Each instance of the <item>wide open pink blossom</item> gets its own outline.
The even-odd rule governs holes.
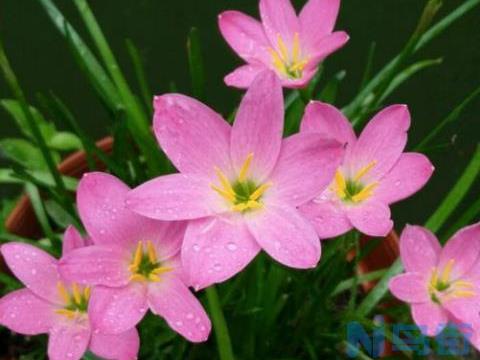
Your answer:
[[[475,330],[471,341],[476,347],[480,348],[479,334],[480,326],[480,223],[465,228],[456,233],[447,243],[443,249],[434,235],[428,230],[419,226],[407,226],[400,237],[400,251],[405,273],[396,276],[390,280],[389,288],[395,297],[410,304],[413,320],[421,329],[423,333],[429,336],[436,336],[448,323],[461,324]]]
[[[348,41],[348,35],[344,32],[333,32],[339,10],[340,0],[309,0],[297,17],[290,0],[260,0],[260,7],[261,23],[249,16],[237,11],[226,11],[219,15],[219,25],[221,33],[231,47],[247,64],[240,67],[225,77],[226,85],[242,88],[248,88],[259,73],[265,69],[272,69],[281,80],[284,87],[295,88],[305,87],[315,74],[319,65],[326,57],[340,48]]]
[[[82,284],[95,285],[90,300],[91,317],[93,326],[103,332],[113,334],[118,334],[136,325],[149,309],[154,313],[164,318],[171,328],[192,342],[201,342],[207,339],[211,329],[211,323],[202,306],[183,282],[181,265],[178,258],[185,231],[185,222],[165,222],[149,219],[138,215],[125,208],[125,199],[130,188],[113,176],[102,173],[91,173],[85,175],[80,182],[77,192],[77,201],[80,217],[95,245],[73,251],[63,258],[59,265],[62,275],[71,280]]]
[[[311,102],[308,106],[301,125],[301,134],[316,133],[331,137],[346,145],[346,154],[343,162],[337,170],[334,180],[322,194],[299,209],[314,225],[320,238],[332,238],[343,234],[354,228],[370,236],[385,236],[393,227],[389,205],[411,196],[425,185],[432,175],[434,168],[426,156],[418,153],[403,153],[407,140],[407,132],[410,126],[410,115],[406,105],[394,105],[386,108],[380,112],[370,121],[357,139],[351,124],[339,110],[332,106],[321,102]]]
[[[139,347],[139,337],[135,328],[131,327],[116,335],[107,335],[93,329],[91,318],[92,308],[89,301],[91,288],[70,282],[59,273],[57,260],[43,251],[30,245],[19,243],[9,243],[1,247],[1,252],[8,266],[18,279],[25,284],[26,288],[12,292],[0,299],[0,324],[15,332],[26,335],[49,334],[48,349],[48,355],[50,360],[80,360],[87,349],[102,358],[116,360],[127,360],[136,359]],[[63,241],[63,252],[64,256],[75,249],[85,246],[84,240],[72,226],[65,233]]]
[[[312,268],[318,263],[321,251],[318,237],[313,227],[296,208],[318,196],[331,181],[344,153],[342,145],[317,134],[297,134],[283,140],[283,97],[280,82],[272,72],[266,71],[258,76],[243,99],[232,127],[212,110],[194,99],[174,94],[155,98],[154,130],[161,147],[181,173],[160,177],[140,186],[128,195],[128,206],[135,212],[155,219],[170,220],[190,220],[182,248],[182,261],[190,282],[197,290],[228,279],[243,269],[262,249],[282,264],[297,268]]]

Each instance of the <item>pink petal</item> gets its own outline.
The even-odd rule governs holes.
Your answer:
[[[54,305],[38,297],[28,289],[20,289],[6,295],[0,299],[0,325],[8,328],[12,331],[25,335],[36,335],[48,332],[53,323],[55,307]]]
[[[455,234],[447,243],[444,247],[440,255],[438,267],[443,269],[450,260],[454,260],[454,263],[452,275],[453,278],[458,278],[469,272],[479,259],[480,251],[480,224],[475,224],[462,229]]]
[[[302,205],[299,209],[303,216],[309,220],[315,228],[320,239],[324,239],[333,238],[344,234],[351,230],[353,227],[341,206],[331,201],[327,200],[323,201],[316,199],[306,204]]]
[[[247,62],[254,60],[261,61],[267,64],[271,59],[268,52],[269,42],[266,36],[261,23],[255,19],[243,13],[236,11],[225,11],[218,16],[220,31],[227,42],[234,51]]]
[[[340,110],[329,104],[316,101],[312,101],[306,108],[304,117],[303,117],[301,125],[301,132],[312,133],[318,133],[336,140],[343,144],[348,144],[352,145],[356,142],[356,137],[351,124],[346,117],[342,114]]]
[[[321,134],[305,133],[291,136],[283,141],[282,148],[278,159],[277,164],[272,173],[269,180],[273,184],[272,191],[277,199],[276,201],[284,202],[294,206],[298,206],[311,200],[322,193],[332,181],[336,170],[340,165],[343,159],[344,151],[342,144],[334,140],[325,139]]]
[[[176,94],[155,97],[154,105],[155,109],[154,122],[154,128],[157,139],[166,154],[180,172],[194,174],[201,174],[207,176],[215,175],[214,168],[218,167],[225,171],[230,169],[229,147],[230,135],[230,126],[221,116],[202,103],[192,98]]]
[[[476,288],[471,290],[478,292],[474,297],[462,298],[454,298],[443,303],[444,308],[448,310],[454,317],[464,323],[478,328],[480,325],[480,298],[479,289],[477,284]]]
[[[294,8],[289,0],[260,0],[260,13],[264,29],[266,34],[269,39],[271,44],[278,50],[278,37],[280,36],[283,40],[285,44],[289,47],[293,40],[295,33],[300,33],[300,24]]]
[[[309,47],[314,47],[317,42],[323,37],[333,31],[340,7],[340,0],[309,0],[305,5],[301,11],[299,17],[301,27],[302,39]]]
[[[310,68],[306,68],[303,72],[302,77],[298,79],[293,79],[285,77],[284,75],[275,70],[281,81],[281,83],[282,87],[286,88],[295,89],[299,89],[303,88],[307,85],[309,84],[309,83],[315,75],[317,73],[318,69],[317,67],[312,67]]]
[[[346,207],[347,216],[354,227],[361,232],[372,237],[382,237],[387,235],[393,228],[393,223],[390,218],[391,214],[388,206],[380,202],[374,200],[370,200],[359,204]]]
[[[232,129],[231,148],[231,155],[234,167],[238,173],[248,156],[253,153],[253,160],[251,164],[251,173],[260,181],[268,175],[275,165],[280,151],[283,131],[283,120],[284,114],[282,88],[278,79],[275,74],[269,71],[265,71],[259,75],[248,90],[241,103]]]
[[[185,234],[185,232],[188,222],[178,221],[173,222],[164,222],[165,226],[163,227],[162,232],[157,232],[156,237],[146,237],[143,239],[153,239],[156,249],[157,253],[157,257],[159,261],[164,261],[180,254],[181,249]]]
[[[138,331],[134,328],[122,333],[114,335],[110,334],[94,333],[93,332],[89,348],[96,355],[107,359],[124,360],[133,360],[138,358],[138,354],[140,342]]]
[[[258,243],[272,257],[279,262],[290,267],[303,269],[315,267],[320,259],[321,251],[320,242],[314,228],[295,208],[285,205],[281,205],[267,204],[264,209],[259,210],[246,215],[247,225]]]
[[[432,302],[426,302],[428,303],[414,304],[412,306],[412,316],[415,322],[421,329],[424,334],[428,336],[435,336],[440,333],[443,329],[448,323],[449,319],[446,311],[440,306]]]
[[[202,342],[207,340],[211,329],[211,323],[201,304],[181,281],[174,277],[170,277],[164,281],[156,283],[150,283],[149,288],[148,302],[152,312],[164,318],[170,327],[191,342]]]
[[[430,297],[428,293],[428,282],[425,276],[418,273],[405,273],[396,276],[391,279],[389,283],[389,288],[393,295],[399,299],[406,302],[411,303],[422,303],[430,301]]]
[[[148,309],[147,300],[147,288],[146,283],[140,282],[132,282],[125,287],[111,288],[101,286],[93,288],[91,298],[89,304],[89,315],[93,328],[103,333],[112,334],[120,334],[134,327],[141,321]]]
[[[208,216],[225,211],[226,207],[225,201],[210,187],[214,182],[195,175],[173,174],[160,177],[147,182],[141,185],[129,193],[127,199],[127,203],[129,208],[137,213],[150,218],[162,220],[189,220]]]
[[[338,31],[326,36],[318,41],[310,51],[309,63],[307,65],[305,69],[307,70],[316,69],[321,62],[328,56],[335,52],[344,46],[348,42],[349,38],[348,34],[342,31]]]
[[[65,279],[83,284],[94,285],[119,286],[123,286],[127,284],[131,274],[128,268],[129,263],[131,260],[131,253],[119,247],[95,246],[89,246],[72,251],[61,260],[59,266],[60,272]]]
[[[9,243],[0,247],[0,251],[4,258],[7,265],[17,278],[24,284],[36,295],[42,298],[58,304],[62,303],[57,290],[57,284],[60,279],[57,269],[57,260],[45,252],[31,245],[20,243]]]
[[[394,166],[379,183],[379,185],[375,190],[375,197],[385,203],[391,204],[409,197],[421,189],[429,180],[434,170],[433,166],[427,157],[422,154],[416,153],[403,153],[400,157],[399,161]]]
[[[83,239],[81,235],[78,231],[74,226],[69,226],[66,230],[63,237],[63,249],[62,254],[65,255],[75,249],[80,248],[86,246],[85,240]]]
[[[239,67],[224,78],[226,85],[243,89],[249,88],[255,79],[258,75],[260,73],[265,70],[265,67],[260,65],[244,65]]]
[[[428,229],[418,226],[407,225],[403,231],[400,238],[400,252],[403,265],[407,272],[430,273],[433,268],[437,266],[439,256],[441,251],[441,247],[434,234],[431,233]]]
[[[259,252],[260,248],[245,225],[241,216],[236,215],[211,217],[193,221],[189,224],[182,249],[183,267],[191,285],[197,290],[205,288],[213,284],[225,281],[243,270]]]
[[[377,163],[362,179],[365,183],[377,180],[387,173],[398,161],[407,141],[407,131],[410,126],[410,115],[408,109],[405,105],[393,105],[379,112],[366,126],[355,145],[352,147],[352,151],[344,162],[350,166],[352,175],[356,174],[360,170],[374,161]]]
[[[87,321],[80,323],[65,321],[58,324],[50,330],[48,345],[48,356],[50,360],[63,360],[68,359],[77,360],[81,359],[87,349],[90,340],[91,330]]]
[[[167,223],[152,220],[136,214],[126,207],[126,199],[130,188],[114,176],[104,173],[91,173],[84,176],[80,183],[77,193],[77,198],[80,216],[88,232],[92,237],[95,244],[100,245],[112,245],[126,247],[128,248],[136,245],[138,241],[147,239],[152,240],[157,240],[165,230],[168,225]]]

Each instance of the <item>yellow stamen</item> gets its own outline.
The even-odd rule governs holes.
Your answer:
[[[77,312],[72,310],[64,309],[58,309],[54,311],[60,315],[66,316],[67,318],[72,319],[76,316]]]
[[[134,274],[130,276],[129,281],[137,281],[142,282],[146,280],[144,276],[140,274]]]
[[[447,263],[443,271],[441,278],[441,282],[445,284],[446,284],[449,282],[451,273],[452,271],[455,260],[454,259],[450,259]]]
[[[268,49],[271,55],[273,64],[274,66],[280,73],[285,74],[287,73],[287,71],[284,63],[278,54],[274,49],[270,48]]]
[[[138,268],[141,263],[141,262],[143,255],[143,242],[141,241],[139,241],[136,248],[134,256],[134,259],[131,265],[130,266],[133,270],[133,268],[138,269]]]
[[[305,60],[296,63],[290,67],[289,66],[289,70],[290,72],[303,71],[303,70],[308,63],[309,60]]]
[[[78,286],[76,283],[73,283],[72,286],[72,292],[73,298],[76,304],[79,305],[81,304],[82,300],[82,295]]]
[[[155,269],[150,273],[157,275],[160,275],[164,273],[166,273],[172,271],[172,268],[166,267],[159,267]]]
[[[240,171],[238,179],[239,182],[243,182],[246,180],[251,163],[253,159],[254,154],[252,153],[250,153],[247,157]]]
[[[147,251],[150,262],[154,264],[157,263],[157,257],[155,248],[152,242],[153,241],[148,240],[147,243]]]
[[[91,292],[91,288],[89,287],[85,287],[84,290],[84,298],[88,301],[90,297]]]
[[[299,34],[297,31],[294,35],[293,44],[292,54],[293,62],[295,63],[299,62],[300,58],[300,43]]]
[[[148,279],[153,282],[157,282],[161,281],[161,278],[157,275],[153,273],[149,274],[149,275]]]
[[[365,200],[371,196],[373,191],[378,185],[379,184],[375,182],[375,183],[370,184],[364,188],[357,194],[353,196],[352,197],[352,201],[355,202],[359,202]]]
[[[367,165],[360,169],[355,176],[354,179],[355,182],[358,181],[368,173],[377,163],[376,159]]]
[[[247,209],[248,209],[248,205],[245,203],[240,203],[238,204],[233,206],[232,209],[234,211],[242,212],[243,211]]]
[[[287,46],[285,44],[279,33],[277,37],[278,46],[280,53],[284,62],[287,62],[289,59]]]
[[[266,183],[257,188],[249,197],[249,200],[257,201],[265,192],[266,190],[272,186],[272,184],[270,183]]]
[[[263,207],[263,206],[260,202],[251,200],[250,199],[247,203],[247,208],[254,209],[259,209]]]
[[[340,170],[337,170],[336,174],[335,175],[335,181],[337,185],[337,194],[341,199],[345,198],[346,194],[345,189],[346,191],[346,182],[344,177]]]
[[[236,198],[235,199],[235,195],[225,191],[219,188],[214,185],[211,185],[211,188],[227,200],[227,201],[234,202]]]
[[[70,296],[68,292],[64,286],[62,282],[58,282],[57,285],[57,289],[63,301],[67,304],[70,302]]]
[[[235,193],[231,186],[231,185],[228,179],[221,170],[217,167],[215,167],[215,171],[219,180],[220,180],[222,186],[225,192],[235,195]]]
[[[459,281],[455,281],[454,286],[457,287],[470,289],[475,287],[474,286],[471,282],[463,280],[457,280]]]
[[[452,294],[453,297],[456,298],[466,298],[475,296],[475,292],[474,291],[470,291],[464,290],[466,291],[460,290],[458,291],[454,291]]]
[[[430,283],[433,288],[435,289],[437,287],[438,281],[438,272],[436,268],[433,268],[433,271]]]

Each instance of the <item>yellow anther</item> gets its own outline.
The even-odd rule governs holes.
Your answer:
[[[435,289],[437,287],[438,281],[438,273],[437,268],[433,268],[432,276],[431,278],[430,285]]]
[[[85,294],[83,294],[86,301],[88,301],[90,298],[91,292],[91,288],[89,287],[85,287],[83,293]]]
[[[153,273],[150,273],[148,277],[149,280],[153,282],[157,282],[161,281],[161,278],[157,275]]]
[[[248,209],[248,205],[245,203],[240,203],[238,204],[233,206],[232,209],[234,211],[240,212],[244,211]]]
[[[143,242],[141,241],[139,241],[136,248],[134,255],[134,258],[132,263],[129,267],[134,268],[138,269],[138,268],[141,263],[141,262],[143,255]]]
[[[286,62],[289,60],[288,49],[279,33],[277,39],[278,46],[280,54],[284,62]]]
[[[473,291],[463,290],[459,290],[451,293],[453,298],[467,298],[475,296],[477,294]]]
[[[289,69],[290,72],[303,71],[303,70],[307,64],[308,64],[309,60],[302,60],[304,61],[294,63]]]
[[[59,294],[63,301],[67,304],[70,302],[70,296],[68,292],[64,286],[62,282],[58,282],[57,285],[57,289]]]
[[[263,207],[263,206],[260,202],[251,200],[250,199],[247,203],[247,208],[252,209],[259,209]]]
[[[130,276],[129,281],[137,281],[142,282],[146,280],[144,276],[140,274],[134,274]]]
[[[72,310],[64,309],[58,309],[54,311],[60,315],[66,316],[69,319],[74,319],[77,314],[77,312]]]
[[[275,68],[281,73],[286,75],[287,74],[287,70],[286,69],[285,64],[278,54],[274,49],[270,48],[268,49],[270,53],[272,58],[272,62]]]
[[[346,182],[344,177],[340,170],[337,170],[335,174],[335,180],[337,187],[337,194],[341,199],[345,198],[346,194]]]
[[[218,193],[227,200],[231,202],[234,202],[236,198],[235,196],[236,195],[219,188],[214,185],[211,185],[211,188]]]
[[[155,269],[150,273],[157,275],[159,275],[172,271],[173,269],[169,267],[159,267]]]
[[[300,51],[301,53],[300,45],[300,41],[299,34],[297,31],[294,35],[292,53],[293,63],[298,63],[300,60]],[[295,71],[293,69],[293,68],[291,70]]]
[[[266,183],[257,188],[249,197],[249,200],[257,201],[265,192],[266,190],[272,186],[272,184],[270,183]]]
[[[215,171],[219,180],[220,180],[222,186],[225,192],[229,193],[234,195],[235,193],[232,187],[231,186],[230,182],[223,172],[217,167],[215,167]]]
[[[252,153],[250,153],[247,157],[240,171],[238,179],[239,182],[243,182],[246,180],[251,163],[253,159],[254,154]]]
[[[364,188],[357,194],[353,196],[352,197],[352,201],[355,202],[359,202],[365,200],[371,196],[373,191],[378,185],[379,184],[375,182],[375,183],[370,184]]]
[[[76,304],[79,305],[81,304],[82,300],[82,295],[78,286],[76,283],[73,283],[72,286],[72,292],[73,298]]]
[[[150,262],[154,264],[157,263],[157,256],[155,248],[152,242],[153,241],[148,240],[147,243],[147,251]]]
[[[463,280],[459,280],[454,282],[455,287],[470,289],[475,287],[471,282]]]
[[[354,179],[355,182],[358,181],[368,173],[377,163],[376,159],[367,165],[360,169],[355,176]]]
[[[441,276],[441,281],[444,285],[445,284],[449,283],[450,277],[455,261],[454,259],[450,259],[447,263],[445,267]]]

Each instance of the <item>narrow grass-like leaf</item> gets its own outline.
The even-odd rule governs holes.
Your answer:
[[[479,145],[472,159],[455,185],[426,223],[425,226],[433,232],[437,232],[457,207],[466,195],[480,173],[480,145]],[[372,291],[364,299],[357,309],[356,314],[361,317],[368,316],[382,299],[388,291],[388,284],[391,277],[401,272],[403,268],[401,260],[397,259],[391,267],[387,271]]]
[[[368,53],[365,67],[360,87],[360,90],[363,89],[371,78],[372,74],[374,59],[376,48],[376,42],[372,42],[370,45]]]
[[[56,185],[52,177],[48,172],[42,171],[30,171],[26,170],[25,172],[35,179],[37,183],[42,183],[44,187],[52,188]],[[0,169],[0,183],[5,184],[22,184],[26,182],[20,179],[15,173],[12,169]],[[68,191],[75,192],[78,185],[78,180],[72,177],[62,176],[63,180]]]
[[[443,238],[446,240],[450,239],[454,234],[458,230],[472,222],[478,221],[478,217],[480,216],[480,196],[458,219],[446,232],[445,236]]]
[[[324,88],[320,93],[317,98],[318,100],[332,104],[334,104],[336,100],[340,83],[341,83],[346,76],[346,71],[342,70],[335,74],[332,79],[328,82]]]
[[[222,311],[220,302],[216,288],[212,286],[206,289],[206,291],[210,313],[217,342],[218,353],[220,360],[234,360],[234,357],[229,333],[227,325]]]
[[[5,138],[0,141],[0,155],[4,156],[10,160],[19,164],[31,170],[48,170],[48,166],[45,161],[43,157],[42,152],[28,141],[23,139],[17,138]]]
[[[48,220],[38,188],[34,184],[27,183],[25,188],[30,200],[37,219],[41,226],[42,230],[47,237],[53,243],[58,243],[58,239],[56,237]]]
[[[147,78],[143,62],[138,49],[135,45],[132,40],[128,39],[126,41],[126,47],[131,59],[140,91],[141,93],[144,104],[150,115],[153,113],[153,105],[152,107],[153,97],[152,92]]]
[[[430,144],[440,133],[448,124],[452,123],[458,119],[466,107],[480,95],[480,87],[478,87],[466,98],[457,106],[453,110],[450,114],[446,117],[432,130],[423,139],[416,147],[416,151],[425,151]]]
[[[358,278],[358,285],[360,285],[365,282],[368,282],[376,280],[380,278],[386,273],[386,269],[381,269],[383,270],[379,270],[364,274],[360,275]],[[332,297],[336,296],[341,293],[350,289],[355,285],[355,278],[350,278],[339,283],[335,289],[329,296],[333,296]]]
[[[192,85],[192,92],[194,97],[200,100],[204,100],[205,90],[205,78],[203,61],[201,45],[200,36],[199,32],[197,28],[193,27],[190,31],[188,37],[187,44],[187,48],[189,64],[190,73]]]

